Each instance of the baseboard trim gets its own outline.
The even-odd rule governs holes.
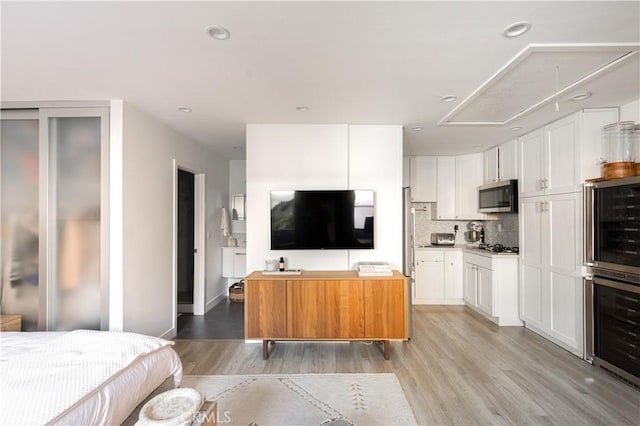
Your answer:
[[[175,338],[177,334],[176,330],[177,329],[173,327],[171,328],[161,335],[158,337],[165,339],[171,339]]]
[[[431,300],[417,299],[413,299],[412,302],[413,305],[465,305],[464,299],[437,299]]]
[[[215,306],[224,300],[227,296],[227,291],[225,290],[215,297],[206,303],[205,308],[205,313],[212,309]]]

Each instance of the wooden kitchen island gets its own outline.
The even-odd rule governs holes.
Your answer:
[[[408,340],[408,299],[407,278],[396,270],[392,276],[358,277],[357,271],[304,271],[299,275],[267,275],[257,270],[245,278],[245,339],[263,339],[263,359],[269,359],[269,345],[278,341],[309,340],[380,341],[384,346],[384,358],[389,360],[389,340]]]

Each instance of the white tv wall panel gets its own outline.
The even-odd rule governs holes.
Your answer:
[[[270,251],[270,190],[305,189],[348,189],[348,124],[330,125],[272,125],[250,124],[247,128],[246,146],[247,150],[246,166],[247,186],[247,212],[251,212],[247,217],[247,272],[264,269],[264,259],[286,257],[288,268],[311,270],[336,270],[347,269],[348,261],[348,250],[318,250]]]
[[[402,270],[402,190],[403,168],[402,145],[402,126],[396,125],[350,125],[349,130],[349,189],[371,189],[375,191],[374,250],[349,250],[349,262],[348,269],[355,269],[358,261],[382,261],[389,262],[396,269]]]
[[[255,125],[247,125],[247,211],[251,212],[247,217],[247,272],[264,269],[264,259],[286,257],[288,268],[311,270],[341,270],[352,269],[358,260],[384,260],[400,268],[402,257],[401,207],[402,167],[402,126],[295,125]],[[376,191],[375,250],[316,250],[270,251],[270,191],[287,189],[370,189]]]

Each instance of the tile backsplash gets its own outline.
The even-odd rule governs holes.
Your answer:
[[[434,204],[430,203],[413,203],[412,206],[416,209],[415,218],[415,245],[429,245],[432,233],[454,233],[454,225],[458,225],[459,228],[456,236],[455,244],[472,244],[465,240],[464,234],[468,229],[468,223],[472,221],[448,220],[433,220],[431,213]],[[519,236],[518,214],[497,214],[498,220],[474,221],[479,222],[483,225],[485,232],[485,242],[491,244],[502,244],[506,246],[518,246]]]
[[[518,214],[510,213],[495,214],[500,219],[483,221],[485,233],[485,242],[492,244],[501,244],[505,246],[519,246],[519,227]]]

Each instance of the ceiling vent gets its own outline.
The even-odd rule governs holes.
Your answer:
[[[560,97],[605,73],[609,72],[632,58],[637,60],[639,44],[574,44],[550,45],[531,44],[524,49],[441,120],[438,125],[447,126],[498,126],[507,124],[555,101]]]

